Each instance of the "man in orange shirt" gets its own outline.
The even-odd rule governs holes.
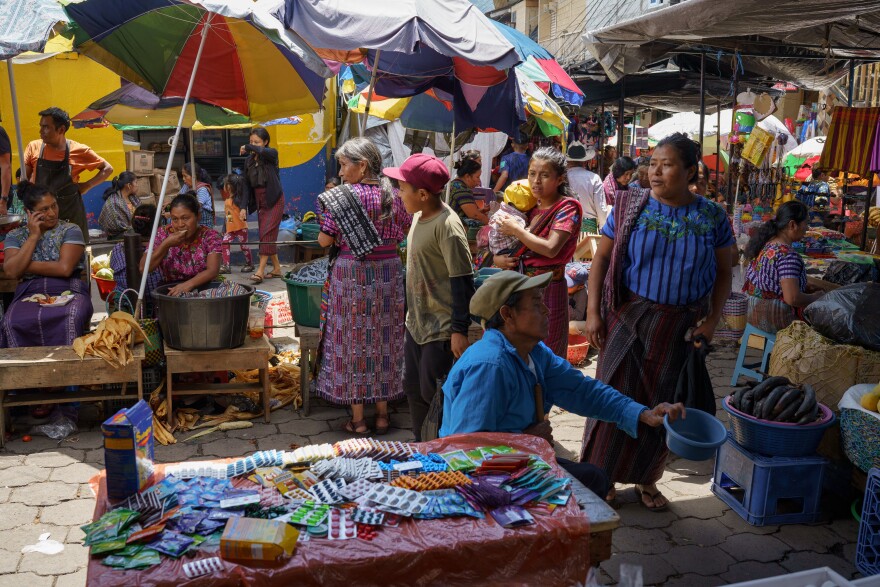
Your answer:
[[[59,217],[78,225],[81,229],[87,245],[88,243],[88,226],[82,194],[102,182],[114,172],[112,166],[89,147],[66,138],[66,133],[70,126],[70,119],[66,112],[56,107],[52,107],[40,112],[40,140],[30,141],[25,152],[25,174],[32,182],[46,186],[56,197],[59,209]],[[97,174],[90,180],[80,183],[78,178],[82,172],[89,170],[98,170]]]

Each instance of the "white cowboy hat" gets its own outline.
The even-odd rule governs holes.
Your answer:
[[[577,141],[573,141],[568,147],[566,156],[568,161],[577,162],[589,161],[596,157],[596,151],[592,147],[588,149],[581,143]]]

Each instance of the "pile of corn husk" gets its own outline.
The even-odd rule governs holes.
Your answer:
[[[72,344],[73,349],[82,360],[86,354],[102,358],[116,369],[129,364],[134,360],[131,348],[134,343],[144,342],[146,336],[135,318],[126,312],[117,311],[100,322],[94,331],[75,339]]]

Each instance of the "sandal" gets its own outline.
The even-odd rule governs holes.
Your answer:
[[[241,270],[242,273],[245,273],[254,271],[255,267],[253,264],[249,264],[242,267]]]
[[[375,422],[375,435],[383,435],[387,433],[390,426],[390,419],[387,413],[385,414],[377,414]],[[384,421],[385,425],[380,427],[379,423],[380,421]]]
[[[249,279],[256,285],[263,283],[264,277],[260,275],[255,273]]]
[[[665,504],[659,506],[655,505],[648,505],[643,498],[647,495],[650,498],[652,502],[656,502],[658,497],[662,497],[666,499],[659,490],[653,493],[637,486],[636,490],[639,494],[639,500],[642,506],[653,512],[662,512],[667,510],[669,504],[667,499]]]
[[[219,274],[229,274],[231,273],[230,266],[227,264],[222,264],[220,270]]]
[[[281,278],[282,276],[283,275],[279,272],[275,271],[268,274],[268,277],[273,278]]]
[[[357,421],[350,420],[343,426],[343,430],[349,433],[363,436],[371,434],[365,419],[361,419],[363,420]],[[363,431],[359,431],[358,428],[363,428]]]

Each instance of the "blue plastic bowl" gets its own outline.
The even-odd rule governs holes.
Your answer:
[[[685,459],[695,461],[708,460],[714,458],[717,449],[727,440],[727,430],[721,421],[709,414],[696,409],[689,409],[686,413],[686,418],[670,422],[668,416],[664,416],[664,426],[667,432],[666,437],[666,444],[670,451]]]

